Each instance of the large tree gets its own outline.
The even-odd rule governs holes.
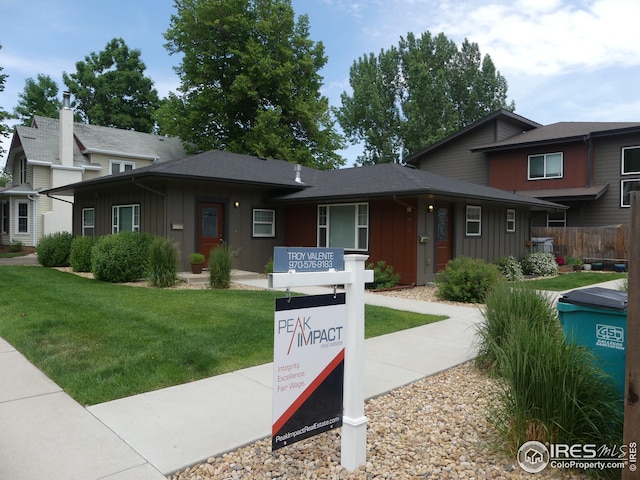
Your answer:
[[[34,115],[38,115],[51,118],[57,118],[61,106],[61,102],[58,98],[58,85],[48,75],[38,74],[37,81],[29,77],[25,82],[24,91],[19,94],[19,100],[18,104],[14,109],[14,113],[20,120],[21,124],[25,125],[29,125],[31,120]]]
[[[435,37],[428,32],[418,38],[410,33],[399,41],[399,45],[380,52],[378,56],[369,54],[355,61],[350,70],[351,95],[345,92],[341,95],[342,106],[337,111],[337,118],[347,137],[355,144],[363,143],[364,153],[356,159],[361,164],[399,162],[428,145],[500,108],[514,111],[515,105],[507,102],[507,82],[499,73],[488,55],[481,58],[478,45],[465,39],[460,48],[442,33]]]
[[[64,82],[74,98],[76,111],[86,123],[152,133],[154,127],[154,116],[159,104],[158,93],[153,87],[153,81],[144,75],[146,67],[140,58],[141,50],[130,50],[122,38],[115,38],[106,45],[106,49],[98,53],[93,52],[82,61],[76,63],[76,72],[71,74],[63,73]]]
[[[0,105],[0,137],[5,137],[5,138],[9,136],[9,127],[4,123],[7,119],[12,118],[8,112],[4,111]],[[0,92],[3,92],[5,87],[4,85],[8,75],[0,73]],[[7,151],[3,148],[0,142],[0,157]],[[0,67],[0,72],[3,72],[3,67]],[[0,49],[3,47],[0,45]]]
[[[219,149],[267,157],[273,157],[320,168],[333,168],[345,162],[335,151],[344,146],[343,137],[336,132],[327,98],[321,95],[322,78],[318,72],[326,63],[323,44],[309,39],[309,18],[303,14],[296,22],[290,0],[175,0],[176,14],[171,17],[170,27],[165,34],[168,52],[182,54],[181,64],[176,68],[181,82],[178,92],[170,94],[161,108],[157,118],[161,131],[178,136],[196,150]]]

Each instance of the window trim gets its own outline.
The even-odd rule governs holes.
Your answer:
[[[482,236],[482,207],[478,205],[466,205],[465,216],[465,235],[472,237],[478,237]],[[472,231],[470,232],[469,226],[473,224],[478,224],[478,232]],[[478,219],[470,218],[470,214],[473,210],[478,212]]]
[[[562,225],[550,225],[549,222],[549,213],[551,212],[547,212],[546,217],[546,225],[549,229],[549,227],[553,227],[566,228],[567,219],[566,214],[566,210],[561,210],[563,211],[553,212],[554,213],[562,214],[564,219],[560,220],[551,220],[554,222],[558,223],[562,223]]]
[[[276,212],[274,209],[258,208],[254,208],[252,216],[252,236],[256,238],[271,238],[275,237],[275,232]],[[267,212],[271,213],[272,217],[271,221],[260,221],[256,220],[256,212]],[[256,225],[271,225],[271,231],[268,233],[256,233]]]
[[[368,251],[369,247],[370,221],[370,211],[368,202],[354,202],[350,203],[328,204],[319,204],[317,207],[317,247],[340,248],[351,251]],[[330,245],[330,229],[331,225],[330,214],[331,207],[341,207],[354,206],[353,231],[353,238],[355,247],[347,247]],[[360,234],[364,233],[365,246],[360,245]],[[363,214],[365,217],[365,223],[360,223]],[[324,213],[320,212],[324,209]],[[320,241],[324,238],[324,242]]]
[[[636,171],[625,171],[625,151],[628,150],[640,150],[640,146],[629,146],[627,147],[622,147],[621,152],[621,175],[636,175],[640,174],[640,170]]]
[[[118,233],[122,231],[119,224],[121,217],[120,212],[119,214],[121,208],[127,208],[131,207],[133,216],[132,221],[132,230],[130,231],[139,232],[140,230],[140,204],[127,204],[123,205],[112,205],[112,217],[111,221],[112,225],[112,234]],[[116,209],[119,213],[116,216]],[[135,221],[137,216],[137,224]]]
[[[10,228],[10,204],[8,200],[0,201],[0,233],[4,235],[8,235]]]
[[[95,236],[95,208],[91,207],[89,208],[83,208],[82,211],[82,220],[81,218],[82,226],[82,235],[85,236]],[[85,222],[85,212],[89,212],[87,211],[92,211],[93,213],[93,224],[88,226]],[[91,229],[91,234],[87,235],[87,229]]]
[[[563,152],[549,152],[551,153],[537,154],[533,154],[528,156],[528,164],[527,179],[531,181],[541,180],[558,179],[564,177],[564,157]],[[547,176],[547,157],[552,155],[560,155],[560,171],[559,175],[555,176]],[[532,157],[543,157],[543,171],[544,169],[543,176],[539,177],[531,177],[531,161]]]
[[[25,200],[16,200],[15,205],[15,216],[16,222],[14,232],[15,230],[15,234],[22,235],[26,235],[30,234],[30,214],[29,201]],[[26,219],[26,230],[21,232],[20,228],[20,219],[22,218]],[[26,205],[26,215],[20,215],[20,205]]]
[[[109,162],[109,174],[112,174],[123,173],[127,171],[124,167],[128,166],[132,166],[132,170],[135,170],[136,166],[135,162],[131,161],[120,160],[116,160],[110,159]],[[113,172],[113,168],[114,164],[119,166],[119,172]]]
[[[511,233],[517,232],[516,231],[516,210],[514,209],[507,209],[506,212],[506,232]],[[511,216],[512,218],[509,217]]]
[[[26,184],[27,182],[27,159],[24,155],[19,161],[19,185]]]
[[[625,191],[624,187],[625,183],[640,183],[640,178],[627,178],[629,179],[625,179],[621,180],[620,187],[620,207],[623,208],[630,208],[630,194],[631,190],[629,190],[629,202],[625,204]]]

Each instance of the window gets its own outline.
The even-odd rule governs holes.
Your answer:
[[[10,233],[9,232],[9,218],[10,214],[9,203],[8,201],[4,201],[1,205],[2,207],[1,216],[2,214],[1,233],[6,234]]]
[[[19,183],[20,185],[26,183],[27,183],[27,161],[26,157],[22,157],[20,161],[19,166]]]
[[[516,213],[514,209],[507,209],[506,212],[506,231],[509,232],[515,232],[516,230]]]
[[[622,148],[622,168],[621,172],[623,175],[632,174],[640,174],[640,146],[635,146],[633,147],[628,147]]]
[[[89,236],[94,236],[95,226],[95,212],[93,208],[84,208],[82,211],[82,235]]]
[[[529,156],[528,163],[528,179],[531,180],[555,178],[561,178],[563,175],[563,154],[561,153],[556,153],[536,155]]]
[[[140,205],[125,205],[123,206],[112,206],[112,233],[117,233],[123,231],[139,231]]]
[[[275,237],[275,210],[257,209],[253,209],[253,237]]]
[[[317,242],[319,247],[324,247],[343,248],[353,250],[368,250],[368,204],[364,203],[358,204],[319,205],[318,210],[318,238]]]
[[[640,179],[631,179],[627,180],[621,180],[621,207],[630,207],[631,191],[634,190],[640,190]]]
[[[560,212],[547,212],[547,227],[566,227],[566,214],[565,210]]]
[[[17,233],[29,233],[29,205],[27,201],[16,201],[16,219]]]
[[[111,174],[121,173],[133,170],[135,167],[135,162],[122,161],[110,160],[110,168]]]
[[[466,208],[466,236],[481,236],[481,206],[472,206],[468,205]]]

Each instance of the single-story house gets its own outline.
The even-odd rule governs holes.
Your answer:
[[[223,242],[238,252],[235,268],[262,273],[276,246],[343,247],[346,253],[366,253],[373,264],[382,259],[399,273],[403,284],[424,284],[432,280],[452,257],[467,256],[493,261],[509,254],[520,258],[527,252],[532,216],[566,208],[561,205],[396,164],[386,164],[322,171],[279,160],[261,158],[220,151],[209,151],[192,156],[51,189],[44,193],[52,197],[74,195],[73,233],[98,236],[126,230],[143,231],[169,238],[178,243],[181,254],[181,268],[188,269],[189,254],[195,251],[206,253]]]

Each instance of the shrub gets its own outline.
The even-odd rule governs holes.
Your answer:
[[[267,275],[273,273],[274,266],[274,262],[273,258],[270,258],[265,265],[264,270],[264,274]]]
[[[459,257],[448,262],[445,270],[440,273],[436,276],[435,282],[438,288],[436,293],[439,298],[446,300],[474,303],[480,303],[484,301],[485,296],[491,287],[503,278],[497,266],[492,264],[487,263],[481,259],[474,259],[467,257]]]
[[[231,276],[231,271],[235,254],[231,251],[229,245],[225,244],[211,250],[209,260],[210,284],[212,288],[221,289],[229,288]]]
[[[201,253],[197,252],[194,252],[189,255],[191,265],[192,264],[198,265],[204,263],[205,259],[205,255]]]
[[[72,239],[69,261],[70,265],[75,272],[91,272],[91,253],[92,249],[95,244],[95,240],[94,237],[86,236],[78,236]]]
[[[69,266],[69,259],[71,248],[72,238],[72,234],[67,232],[60,232],[44,236],[38,244],[36,249],[39,263],[45,267],[65,267]]]
[[[92,271],[96,279],[107,282],[118,283],[134,281],[144,277],[147,271],[149,254],[149,245],[152,238],[150,234],[134,232],[121,232],[116,234],[101,237],[92,250]]]
[[[496,263],[498,268],[507,281],[520,281],[524,280],[524,275],[520,264],[513,256],[509,256],[500,258]]]
[[[163,237],[154,237],[149,246],[149,264],[147,277],[150,284],[157,287],[163,288],[173,286],[177,280],[178,256],[178,251],[175,245],[169,240]]]
[[[24,249],[24,243],[20,241],[16,240],[12,240],[9,246],[9,252],[13,252],[15,253],[22,252]]]
[[[524,275],[545,276],[552,276],[558,274],[558,266],[555,257],[552,253],[540,252],[528,254],[522,261],[521,264]]]
[[[382,289],[387,288],[391,288],[397,285],[400,279],[400,274],[393,274],[393,268],[391,265],[387,265],[385,261],[381,260],[374,266],[372,263],[367,265],[367,269],[373,269],[374,273],[374,279],[371,288]]]

